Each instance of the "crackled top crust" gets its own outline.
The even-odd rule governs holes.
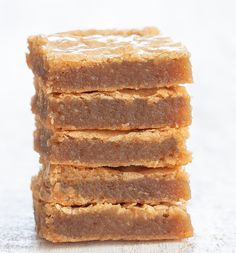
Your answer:
[[[68,61],[71,63],[78,63],[78,60],[82,66],[88,65],[92,63],[105,62],[112,58],[113,61],[132,60],[141,60],[154,59],[155,57],[162,58],[173,58],[181,56],[179,55],[184,55],[188,56],[189,54],[185,47],[180,43],[173,42],[170,38],[159,34],[136,32],[109,32],[109,33],[99,31],[94,33],[87,32],[81,33],[77,32],[59,33],[46,36],[41,35],[30,37],[29,42],[35,40],[40,48],[46,55],[48,60],[54,61],[60,59],[60,61]]]

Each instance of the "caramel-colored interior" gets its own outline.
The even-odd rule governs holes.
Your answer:
[[[50,76],[45,66],[46,64],[41,58],[34,55],[29,55],[28,60],[34,73],[35,74],[41,76],[45,81],[46,89],[50,92],[75,92],[98,91],[96,90],[105,91],[113,91],[127,88],[130,89],[142,89],[155,88],[168,87],[184,83],[191,83],[192,81],[191,65],[188,57],[177,59],[164,60],[159,63],[157,63],[153,60],[142,62],[130,62],[126,61],[121,63],[104,63],[84,68],[70,68],[64,71],[60,70],[56,71],[50,71]]]

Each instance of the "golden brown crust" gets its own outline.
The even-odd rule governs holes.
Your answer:
[[[76,167],[68,165],[49,165],[44,165],[38,176],[33,177],[31,185],[34,197],[46,202],[59,203],[66,206],[83,205],[101,203],[129,203],[150,204],[154,205],[164,202],[170,202],[185,201],[190,198],[190,190],[188,180],[188,176],[184,170],[179,168],[171,169],[159,169],[130,166],[132,167],[112,168],[106,167],[94,168]]]
[[[64,207],[58,204],[48,204],[40,201],[34,200],[34,206],[36,225],[37,231],[40,237],[44,238],[52,242],[73,242],[97,240],[152,240],[179,239],[192,236],[193,231],[190,218],[183,206],[171,206],[159,205],[155,206],[145,205],[141,206],[133,205],[126,205],[98,204],[85,207]]]

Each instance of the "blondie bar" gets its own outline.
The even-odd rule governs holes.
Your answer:
[[[187,201],[190,197],[190,192],[188,176],[184,169],[179,168],[175,169],[150,169],[143,167],[136,167],[132,166],[128,167],[111,168],[107,167],[94,168],[78,167],[67,165],[44,165],[38,175],[32,178],[32,182],[31,187],[34,194],[34,197],[43,201],[53,203],[59,203],[65,206],[85,205],[93,203],[127,203],[150,204],[154,205],[165,202]]]
[[[192,82],[192,72],[189,58],[190,54],[182,44],[173,41],[169,38],[159,34],[158,30],[154,28],[147,28],[143,30],[132,30],[128,31],[116,30],[101,30],[75,31],[44,36],[43,35],[33,36],[28,39],[29,51],[27,55],[27,62],[34,74],[42,78],[44,89],[48,92],[67,93],[74,92],[118,90],[126,88],[130,89],[157,88],[165,86],[173,86],[179,84]]]
[[[73,242],[97,240],[148,240],[179,239],[192,236],[193,231],[190,218],[183,206],[171,205],[158,205],[154,206],[146,205],[127,205],[121,204],[113,205],[107,203],[76,207],[65,207],[59,204],[47,203],[34,199],[34,207],[36,226],[37,231],[40,237],[44,238],[52,242]]]
[[[83,93],[78,95],[72,94],[48,94],[44,92],[39,83],[41,81],[37,80],[37,91],[32,100],[32,110],[48,128],[55,129],[71,130],[80,129],[99,129],[122,130],[142,129],[153,128],[178,127],[187,126],[191,124],[191,108],[189,95],[184,87],[179,87],[145,90],[127,90],[108,92],[101,92]]]
[[[171,128],[164,131],[154,130],[145,130],[128,132],[122,131],[91,131],[87,130],[81,131],[66,131],[56,132],[42,127],[37,129],[34,134],[35,150],[39,152],[41,156],[41,162],[49,161],[54,164],[66,164],[89,167],[94,167],[109,166],[113,167],[128,166],[132,165],[136,166],[157,167],[174,167],[187,164],[191,159],[191,155],[186,149],[185,142],[188,135],[187,128],[178,128],[180,129]]]

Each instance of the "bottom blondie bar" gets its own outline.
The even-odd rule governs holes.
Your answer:
[[[36,228],[39,236],[53,242],[73,242],[97,240],[151,240],[180,239],[192,236],[193,231],[189,215],[187,213],[184,206],[170,205],[158,205],[154,206],[146,205],[136,205],[108,204],[108,203],[83,206],[64,207],[58,204],[47,203],[34,199],[34,207],[36,224]]]

